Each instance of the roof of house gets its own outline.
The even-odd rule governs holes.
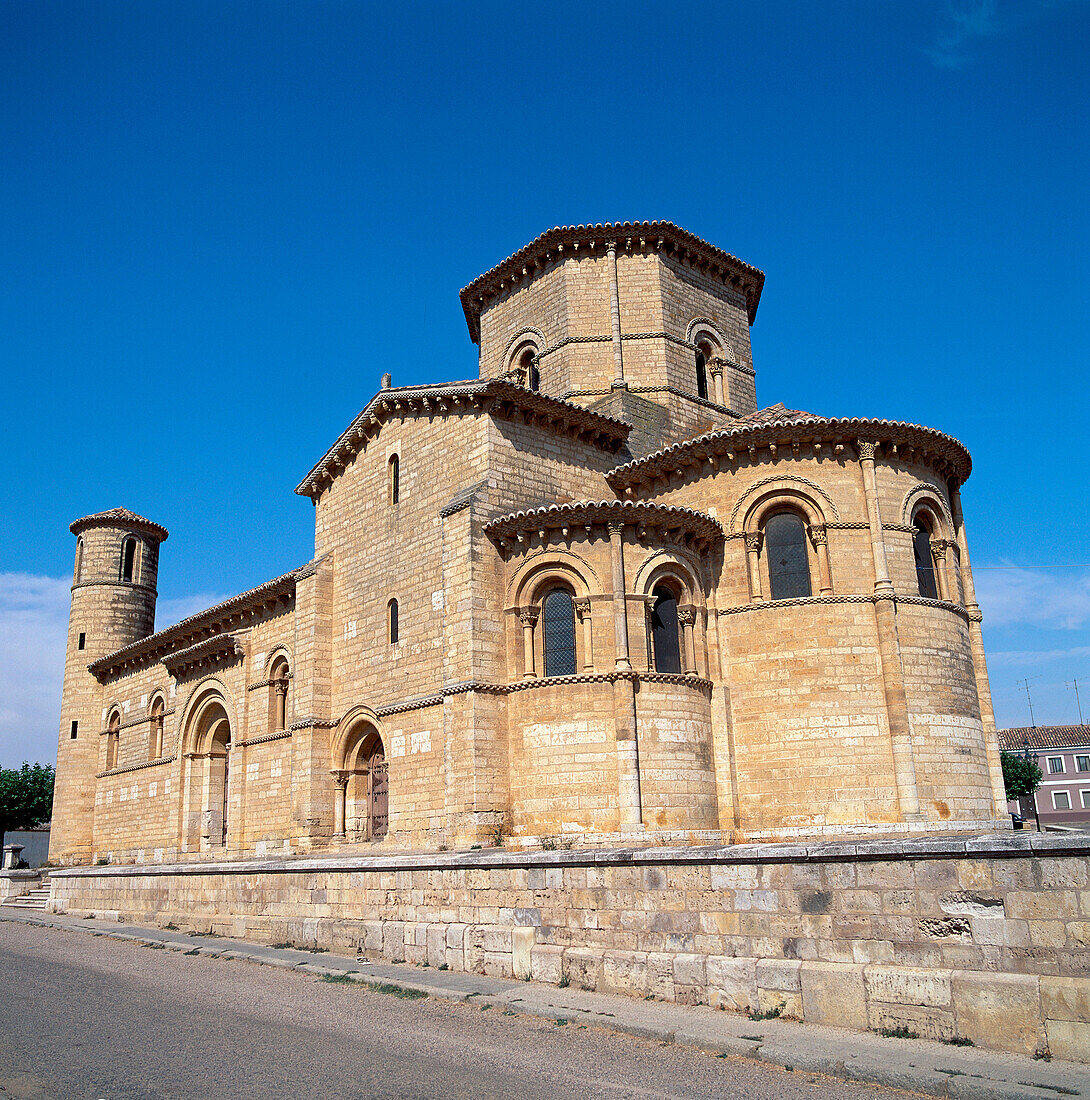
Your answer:
[[[746,297],[749,322],[754,321],[765,277],[763,272],[668,221],[627,222],[555,227],[546,231],[488,271],[479,276],[461,291],[460,296],[471,337],[476,344],[480,337],[480,314],[484,304],[509,287],[531,278],[536,269],[567,253],[578,255],[581,249],[590,253],[605,246],[606,240],[616,240],[619,249],[643,252],[649,250],[671,254],[710,276],[718,278]]]
[[[864,418],[827,418],[787,408],[779,404],[758,411],[729,425],[674,444],[614,468],[607,474],[607,480],[616,490],[644,480],[672,474],[690,465],[699,466],[708,458],[726,454],[731,462],[737,454],[749,451],[754,458],[758,449],[805,443],[819,448],[831,443],[834,452],[862,441],[877,443],[903,455],[909,452],[962,484],[971,472],[971,458],[965,447],[955,438],[931,428],[905,422]]]
[[[165,541],[168,536],[167,530],[160,525],[125,508],[118,507],[83,517],[73,522],[70,526],[71,533],[78,534],[89,527],[124,527],[137,529],[155,537],[160,541]]]
[[[1007,728],[997,731],[1000,748],[1009,751],[1023,751],[1027,746],[1031,749],[1053,749],[1090,747],[1090,726],[1082,724],[1056,726]]]
[[[616,451],[629,435],[631,425],[587,409],[572,402],[548,396],[500,379],[475,379],[432,385],[383,388],[373,397],[296,488],[297,494],[314,497],[344,469],[367,444],[369,436],[377,432],[385,419],[407,413],[437,415],[472,409],[484,410],[501,417],[520,416],[525,422],[578,437],[597,446]]]

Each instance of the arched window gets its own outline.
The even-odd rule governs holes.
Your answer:
[[[700,398],[707,399],[708,395],[707,368],[707,361],[705,351],[698,349],[695,354],[696,366],[696,371],[697,393]]]
[[[149,743],[149,760],[156,760],[161,758],[163,754],[164,733],[165,721],[164,717],[165,707],[161,697],[157,697],[152,704],[150,716]]]
[[[678,673],[682,672],[681,663],[678,606],[677,598],[673,591],[664,585],[657,585],[653,591],[654,601],[651,612],[651,630],[654,664],[654,671],[668,673]]]
[[[398,505],[400,497],[399,455],[395,454],[390,457],[388,464],[388,503],[391,505]]]
[[[931,548],[931,534],[918,515],[914,522],[913,545],[919,596],[931,599],[939,599],[937,582]]]
[[[124,582],[134,582],[136,568],[137,540],[130,535],[123,540],[121,549],[120,570],[120,580]]]
[[[801,518],[793,512],[780,512],[769,517],[764,526],[765,543],[772,600],[807,597],[812,594],[805,526]]]
[[[107,732],[105,768],[109,772],[117,767],[119,749],[120,713],[116,710],[111,713],[108,724]]]
[[[542,614],[544,673],[546,677],[572,675],[576,672],[574,609],[571,593],[567,589],[557,588],[547,593],[543,601]]]
[[[81,579],[84,550],[84,542],[82,537],[78,537],[77,542],[74,573],[74,579],[77,584]]]
[[[536,359],[539,350],[531,343],[517,349],[512,360],[512,372],[516,374],[519,381],[533,392],[540,392],[540,373]]]
[[[286,728],[286,721],[287,709],[286,703],[289,684],[289,666],[285,657],[279,655],[272,663],[269,673],[269,720],[271,732],[281,731]]]
[[[388,638],[389,644],[397,644],[399,640],[399,607],[397,599],[391,599],[388,603],[387,607],[388,631]]]

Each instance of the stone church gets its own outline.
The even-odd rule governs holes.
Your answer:
[[[960,442],[934,429],[891,420],[828,417],[757,402],[750,339],[765,276],[759,270],[666,221],[552,228],[468,285],[460,294],[470,337],[480,350],[477,379],[380,389],[295,489],[315,504],[315,549],[312,561],[158,633],[153,630],[163,526],[120,508],[78,519],[50,857],[63,863],[172,861],[336,850],[627,845],[992,830],[1006,822],[1004,791],[960,496],[972,462]]]

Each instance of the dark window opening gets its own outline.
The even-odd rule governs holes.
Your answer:
[[[776,600],[811,596],[812,592],[804,523],[796,514],[784,512],[771,516],[765,524],[765,541],[770,580],[771,599]]]
[[[122,545],[121,576],[121,580],[127,582],[132,582],[134,578],[136,555],[136,539],[131,537],[125,539]]]
[[[70,739],[77,740],[78,728],[78,721],[74,720],[71,722],[70,733]]]
[[[391,599],[388,605],[388,635],[390,644],[397,644],[399,640],[399,608],[397,599]]]
[[[931,553],[930,534],[917,519],[913,539],[913,545],[919,596],[931,599],[938,599],[938,595],[934,564]]]
[[[78,641],[77,646],[78,650],[85,650],[86,634],[82,631],[78,636]]]
[[[573,675],[576,671],[574,608],[571,594],[565,589],[554,589],[547,594],[543,603],[542,619],[544,659],[544,671],[546,677]]]
[[[696,356],[696,371],[697,391],[699,398],[708,399],[708,388],[707,379],[706,358],[703,351],[697,349]]]
[[[540,375],[538,367],[531,360],[528,372],[528,383],[529,389],[533,392],[538,392],[540,389]]]
[[[677,599],[673,592],[664,586],[657,586],[653,593],[655,599],[651,614],[652,639],[655,671],[667,673],[681,673],[678,610]]]
[[[395,453],[389,460],[389,504],[394,505],[399,504],[400,494],[399,457]]]

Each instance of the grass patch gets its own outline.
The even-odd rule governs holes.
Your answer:
[[[724,1052],[721,1052],[716,1055],[716,1057],[721,1059],[725,1059],[729,1057],[728,1053]]]
[[[439,965],[438,970],[443,971],[448,971],[449,967],[447,963],[443,963]]]
[[[179,926],[172,922],[168,922],[168,923],[164,925],[164,929],[174,931],[179,930]]]
[[[975,1045],[973,1041],[969,1038],[964,1036],[955,1036],[950,1038],[940,1040],[948,1045],[966,1047]]]
[[[164,944],[157,942],[153,943],[147,943],[146,945],[149,949],[158,950],[164,950]]]
[[[195,956],[200,954],[200,949],[195,948],[182,953],[185,955],[191,956]]]
[[[502,1014],[506,1016],[515,1016],[519,1014],[513,1010],[509,1008],[505,1008]]]
[[[1047,1047],[1038,1047],[1035,1051],[1033,1056],[1035,1060],[1041,1060],[1049,1063],[1052,1059],[1051,1050]]]
[[[321,980],[327,983],[343,985],[352,985],[356,984],[348,972],[343,973],[322,975]]]
[[[569,1021],[565,1018],[560,1018],[555,1021],[557,1026],[566,1026]]]
[[[375,984],[367,984],[367,988],[375,992],[393,995],[405,999],[412,1000],[425,999],[428,995],[425,991],[407,988],[391,983],[377,983]]]
[[[919,1039],[920,1035],[916,1032],[905,1026],[899,1026],[894,1028],[881,1028],[873,1029],[876,1033],[884,1037],[890,1038],[911,1039]]]
[[[751,1009],[747,1010],[748,1018],[754,1021],[761,1021],[779,1018],[782,1014],[784,1005],[777,1005],[770,1009],[765,1011],[755,1011]]]
[[[748,1041],[763,1042],[764,1040],[762,1035],[741,1035],[740,1038]]]
[[[560,979],[558,983],[558,988],[567,988],[570,984],[570,980],[569,976],[565,974]]]

